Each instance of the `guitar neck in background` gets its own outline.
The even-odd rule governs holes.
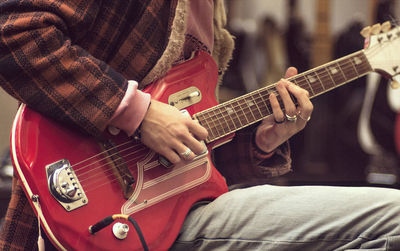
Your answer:
[[[312,46],[311,61],[312,67],[316,67],[332,60],[332,46],[333,48],[332,42],[330,24],[330,10],[331,0],[317,0],[316,5],[316,10],[315,12],[316,16],[315,21],[316,25],[315,30],[313,37]]]

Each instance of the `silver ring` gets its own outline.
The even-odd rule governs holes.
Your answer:
[[[277,121],[275,117],[274,119],[274,122],[277,124],[281,124],[285,122],[285,119],[284,119],[281,121]]]
[[[296,122],[297,120],[297,115],[289,116],[291,115],[285,114],[286,118],[289,122]]]
[[[306,119],[301,116],[301,113],[298,114],[298,115],[300,119],[301,119],[307,122],[311,119],[311,116],[310,116]]]
[[[188,158],[191,154],[192,152],[188,147],[185,151],[185,152],[180,153],[181,156],[185,158]]]

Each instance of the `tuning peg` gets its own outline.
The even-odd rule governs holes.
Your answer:
[[[390,32],[391,26],[391,25],[390,21],[387,21],[383,23],[381,27],[382,31],[382,32],[387,33],[389,30]]]
[[[392,89],[398,89],[400,86],[399,82],[398,82],[394,80],[392,80],[390,84]]]
[[[368,38],[370,36],[371,32],[371,27],[369,26],[367,26],[363,28],[360,33],[364,38]]]
[[[378,34],[379,32],[380,34],[381,29],[381,25],[378,23],[374,25],[371,27],[371,33],[374,35]]]

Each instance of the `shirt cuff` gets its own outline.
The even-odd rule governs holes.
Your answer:
[[[139,126],[143,119],[147,111],[151,98],[150,94],[138,90],[138,82],[129,79],[127,89],[125,95],[110,121],[109,125],[120,129],[126,132],[128,136],[133,135],[136,130]]]

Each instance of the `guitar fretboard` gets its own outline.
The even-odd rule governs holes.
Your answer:
[[[275,93],[282,108],[283,103],[275,88],[277,84],[272,84],[262,88],[195,114],[194,116],[199,122],[203,126],[208,130],[209,135],[206,141],[208,143],[225,136],[261,120],[272,114],[272,109],[269,100],[270,93]],[[288,79],[295,84],[307,90],[312,98],[329,91],[360,77],[372,71],[372,69],[362,50],[300,74]]]

